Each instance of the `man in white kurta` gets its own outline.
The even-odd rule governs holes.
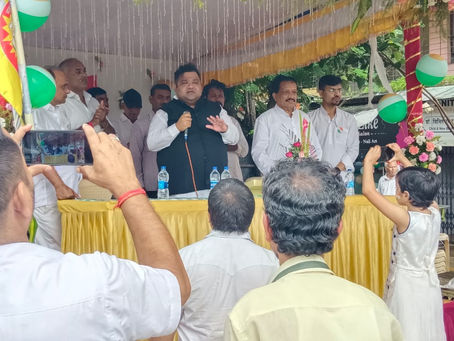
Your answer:
[[[76,166],[56,166],[55,169],[60,179],[57,176],[53,184],[42,174],[33,177],[35,191],[34,196],[34,214],[38,227],[35,238],[35,243],[56,250],[60,250],[61,246],[61,216],[57,206],[57,199],[63,199],[72,198],[76,196],[78,192],[78,186],[82,176],[76,170]],[[56,94],[51,103],[41,108],[32,111],[35,130],[70,130],[70,123],[60,109],[60,105],[64,103],[69,92],[68,85],[65,75],[61,70],[55,69],[50,69],[55,78],[56,86]]]
[[[190,285],[175,244],[167,229],[151,206],[147,197],[141,194],[130,196],[121,207],[137,251],[139,264],[99,252],[78,256],[71,253],[66,254],[27,242],[27,231],[33,211],[33,191],[32,174],[44,168],[26,168],[23,157],[16,142],[0,131],[0,198],[0,240],[0,339],[21,341],[32,340],[136,340],[168,334],[177,327],[181,309],[190,294]],[[134,173],[130,153],[115,140],[98,136],[91,127],[85,125],[84,129],[93,153],[94,165],[80,168],[87,179],[110,190],[118,198],[141,187]],[[24,134],[27,129],[21,128],[16,135],[16,141],[20,141],[19,134]]]
[[[383,195],[390,195],[394,196],[396,193],[396,175],[399,170],[399,166],[397,165],[396,161],[392,161],[390,162],[385,162],[385,175],[382,176],[379,180],[377,190]]]
[[[308,115],[301,111],[295,108],[297,100],[297,88],[296,81],[292,78],[287,76],[279,75],[272,82],[270,89],[271,94],[276,102],[275,106],[260,115],[256,120],[251,154],[256,165],[262,174],[267,174],[278,161],[286,158],[286,154],[293,143],[298,141],[302,142],[301,126],[306,120],[307,124],[306,137],[310,130],[310,145],[312,146],[313,156],[319,159],[323,157],[323,153],[315,130]]]
[[[322,104],[320,108],[308,113],[317,133],[323,152],[322,161],[326,161],[333,167],[337,167],[340,171],[344,172],[349,169],[354,170],[354,164],[359,152],[359,136],[357,124],[353,115],[338,108],[342,98],[342,88],[341,79],[335,76],[328,75],[321,78],[319,82],[319,93],[322,98]]]

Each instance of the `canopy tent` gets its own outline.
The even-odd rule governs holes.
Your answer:
[[[24,33],[25,50],[44,48],[47,54],[62,50],[72,51],[76,55],[85,53],[113,55],[128,59],[130,63],[121,70],[121,65],[117,65],[114,71],[119,74],[127,73],[133,60],[139,60],[147,67],[147,61],[154,60],[151,77],[171,79],[175,66],[187,62],[194,62],[204,74],[204,79],[217,78],[229,85],[235,85],[268,74],[305,65],[364,41],[370,36],[392,30],[400,21],[405,8],[397,4],[385,10],[385,1],[375,1],[356,31],[350,35],[350,26],[357,14],[357,2],[346,0],[336,1],[318,0],[306,1],[284,0],[207,0],[202,7],[196,6],[196,2],[191,0],[146,0],[137,4],[132,0],[60,0],[52,2],[52,13],[45,25],[35,32]]]

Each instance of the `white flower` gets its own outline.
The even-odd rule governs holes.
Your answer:
[[[421,146],[422,145],[426,142],[426,139],[424,135],[420,135],[416,137],[416,143]]]
[[[430,152],[429,157],[429,161],[434,161],[437,157],[437,156],[434,152]]]
[[[442,146],[439,144],[437,144],[436,147],[437,150],[440,151],[442,150]]]
[[[431,7],[436,5],[436,1],[434,0],[429,0],[428,3],[428,7]]]
[[[6,126],[6,120],[4,118],[0,117],[0,128],[5,128]]]
[[[419,131],[423,130],[423,124],[421,123],[416,123],[414,127],[415,130],[418,131]]]
[[[435,174],[440,174],[441,172],[441,168],[439,165],[436,169]]]
[[[413,158],[408,160],[410,161],[410,163],[414,166],[416,166],[417,162],[417,159]]]

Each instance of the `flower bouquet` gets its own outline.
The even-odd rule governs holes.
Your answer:
[[[405,155],[410,162],[415,166],[426,168],[438,174],[441,172],[441,166],[442,158],[439,154],[442,149],[442,147],[439,142],[440,137],[435,135],[431,130],[425,130],[420,122],[413,127],[408,127],[413,136],[409,135],[403,139],[406,144]]]
[[[299,120],[300,122],[300,134],[302,141],[296,137],[294,133],[291,135],[293,136],[291,140],[293,141],[285,154],[286,158],[293,159],[299,159],[307,157],[315,157],[315,151],[314,147],[310,143],[310,129],[311,123],[306,120],[308,119],[303,119],[300,112]]]
[[[0,96],[0,126],[1,128],[5,128],[9,133],[14,132],[14,121],[13,117],[12,106],[4,100],[4,98]]]

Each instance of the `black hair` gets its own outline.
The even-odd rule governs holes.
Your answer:
[[[296,84],[297,84],[296,80],[292,77],[280,74],[279,74],[272,80],[269,86],[269,97],[272,98],[272,94],[274,93],[278,93],[280,89],[280,86],[282,82],[292,82]]]
[[[140,93],[138,92],[134,89],[128,89],[123,95],[123,102],[127,108],[142,108],[142,99]]]
[[[226,86],[225,85],[225,84],[217,80],[213,79],[203,88],[202,97],[203,98],[207,98],[209,91],[213,88],[221,90],[225,93]]]
[[[153,96],[156,90],[165,90],[171,92],[171,90],[169,86],[167,84],[159,83],[160,84],[156,84],[151,88],[150,93],[150,95]]]
[[[249,188],[243,182],[236,179],[231,178],[222,180],[211,190],[208,199],[208,210],[211,224],[214,230],[242,233],[247,232],[255,211],[255,203],[253,195]]]
[[[319,84],[318,86],[319,90],[324,90],[326,86],[334,86],[340,84],[342,84],[342,80],[338,76],[332,75],[324,75],[326,76],[322,76],[319,80]]]
[[[409,199],[411,204],[416,207],[425,208],[430,206],[438,193],[441,183],[439,176],[428,169],[419,167],[408,167],[401,170],[397,173],[396,178],[402,193],[406,191],[409,193]]]
[[[179,68],[175,71],[174,76],[175,83],[178,83],[178,80],[182,74],[189,72],[196,72],[199,78],[201,78],[200,72],[199,71],[195,65],[191,63],[187,63],[178,67]]]
[[[87,91],[92,96],[96,98],[96,96],[100,96],[101,95],[106,94],[106,91],[103,89],[99,87],[93,87],[85,91]]]

